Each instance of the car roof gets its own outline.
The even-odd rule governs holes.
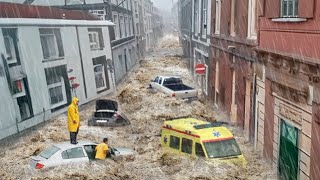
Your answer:
[[[94,145],[98,144],[90,141],[81,140],[83,141],[78,141],[78,143],[76,144],[72,144],[68,141],[69,142],[64,142],[53,144],[54,146],[59,148],[60,149],[67,149],[76,147],[80,147],[86,145]]]
[[[171,75],[173,76],[167,75],[160,75],[156,77],[161,77],[166,79],[169,78],[177,78],[181,79],[181,77],[179,76]]]
[[[177,119],[165,121],[163,126],[166,128],[171,129],[175,131],[182,132],[185,134],[192,135],[192,136],[200,138],[202,140],[211,140],[226,139],[233,138],[233,134],[228,129],[218,122],[217,123],[213,122],[214,123],[199,120],[192,118],[179,118],[181,119]]]

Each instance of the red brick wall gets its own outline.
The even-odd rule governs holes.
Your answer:
[[[313,105],[313,114],[312,129],[311,152],[311,161],[310,168],[311,166],[310,172],[310,176],[311,180],[318,180],[320,175],[319,176],[320,170],[320,128],[320,116],[319,118],[320,112],[320,105],[314,104]],[[319,123],[315,122],[318,121]],[[315,114],[318,113],[318,115]]]
[[[219,61],[219,82],[220,86],[219,93],[219,99],[220,103],[224,109],[228,112],[232,111],[231,110],[230,105],[231,105],[232,95],[231,93],[232,89],[232,72],[230,68],[229,61],[229,57],[228,53],[221,51],[221,55]]]
[[[231,13],[231,0],[222,0],[221,3],[221,15],[220,32],[221,34],[228,35],[230,34],[230,29]]]
[[[264,153],[263,151],[264,156],[266,159],[271,161],[272,163],[273,157],[273,149],[274,129],[274,98],[272,95],[272,91],[271,86],[272,82],[270,80],[266,79],[265,86],[265,110],[264,129]]]
[[[250,74],[250,62],[242,59],[240,58],[236,58],[236,66],[235,64],[236,70],[236,82],[235,91],[236,89],[235,99],[237,106],[237,123],[240,127],[244,127],[245,109],[246,88],[246,79],[248,74]]]
[[[248,21],[248,0],[244,0],[238,1],[240,0],[235,0],[236,5],[235,6],[235,31],[238,37],[245,38],[247,37]]]
[[[260,28],[259,45],[262,48],[274,50],[281,52],[290,53],[313,58],[320,58],[320,53],[318,49],[313,47],[320,47],[320,0],[304,0],[299,1],[299,17],[307,17],[307,21],[303,22],[294,23],[290,22],[273,22],[271,18],[276,18],[280,16],[279,12],[280,2],[279,0],[265,0],[265,5],[263,8],[265,13],[264,16],[259,18],[260,19],[259,28]],[[311,14],[312,18],[308,18]],[[313,8],[313,11],[308,11]]]

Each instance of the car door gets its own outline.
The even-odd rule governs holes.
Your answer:
[[[84,148],[85,151],[87,156],[89,159],[90,160],[94,160],[95,159],[96,151],[95,152],[96,145],[85,145]]]
[[[76,147],[67,149],[61,152],[61,156],[63,160],[62,163],[65,164],[75,163],[76,164],[89,162],[89,159],[86,154],[82,146],[78,147]]]

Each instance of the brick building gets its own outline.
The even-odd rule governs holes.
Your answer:
[[[208,89],[209,93],[209,99],[218,107],[225,110],[230,116],[231,121],[244,128],[246,136],[253,139],[254,131],[254,120],[251,114],[253,105],[252,100],[253,89],[252,86],[254,82],[252,67],[255,60],[255,54],[253,47],[257,46],[257,38],[256,27],[257,23],[256,12],[256,4],[254,0],[244,0],[240,1],[232,0],[218,0],[214,3],[212,3],[211,19],[212,23],[211,32],[211,42],[210,46],[211,50],[210,58],[209,79],[209,85]]]
[[[320,54],[318,49],[320,41],[320,33],[319,29],[320,21],[320,1],[316,0],[260,0],[258,5],[259,25],[259,45],[256,49],[258,60],[255,71],[257,76],[256,93],[256,107],[255,111],[257,122],[258,132],[256,144],[258,148],[262,150],[265,157],[270,161],[280,177],[287,179],[319,179],[318,173],[320,172],[320,158],[318,154],[320,153],[319,139],[320,125],[320,115],[319,117],[320,103],[320,67]]]

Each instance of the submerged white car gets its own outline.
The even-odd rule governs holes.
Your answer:
[[[33,168],[37,169],[41,169],[58,166],[73,163],[87,163],[91,160],[95,160],[95,148],[98,144],[88,141],[79,141],[76,145],[69,143],[71,142],[66,142],[55,144],[46,149],[36,156],[32,156],[30,162],[29,160],[29,165]],[[110,153],[116,156],[133,155],[134,151],[130,149],[126,148],[110,148]]]

